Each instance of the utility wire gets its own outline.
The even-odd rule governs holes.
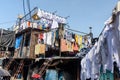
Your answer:
[[[0,23],[0,25],[7,24],[15,22],[15,20],[13,21],[8,21]]]
[[[23,7],[24,15],[26,15],[25,5],[25,1],[23,0]],[[25,19],[26,21],[26,16]]]
[[[31,15],[30,11],[31,13],[30,4],[30,0],[27,0],[28,12],[29,10],[30,16],[30,21],[31,19]]]
[[[65,25],[67,26],[66,29],[74,32],[76,32],[81,33],[87,35],[89,33],[82,32],[77,30],[71,29],[70,30],[70,26],[67,24]],[[68,27],[68,28],[67,29],[67,27]]]
[[[68,30],[80,33],[85,34],[87,35],[88,33],[83,32],[76,30],[68,28],[65,28]]]

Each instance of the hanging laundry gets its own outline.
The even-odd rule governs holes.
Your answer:
[[[59,38],[59,30],[57,29],[55,33],[55,41],[54,46],[58,47],[60,43]]]
[[[48,24],[48,29],[52,29],[51,28],[52,25],[50,21]]]
[[[88,37],[86,36],[84,36],[83,41],[84,45],[83,46],[87,48],[89,46]]]
[[[114,44],[113,43],[113,39],[114,41],[113,36],[114,36],[112,31],[110,31],[114,28],[113,27],[110,23],[110,25],[107,25],[103,32],[103,37],[106,37],[107,44],[107,48],[108,52],[107,55],[108,55],[107,59],[108,59],[106,64],[105,65],[104,69],[107,70],[105,69],[112,71],[113,73],[113,57],[112,57],[115,52],[116,49],[113,48]]]
[[[100,71],[100,76],[99,80],[114,80],[113,73],[110,72],[112,71],[106,70],[106,71],[104,74],[103,67],[104,66],[101,66]]]
[[[57,30],[52,30],[52,41],[51,39],[52,43],[52,47],[55,47],[54,43],[55,45],[55,39],[56,33],[55,35],[56,31]]]
[[[117,14],[113,14],[113,17],[112,15],[113,18],[111,18],[116,20],[112,23],[113,27],[112,31],[113,37],[112,46],[113,44],[114,56],[116,61],[118,66],[119,66],[120,69],[120,52],[119,54],[120,50],[120,45],[119,47],[120,43],[120,28],[119,24],[120,26],[119,22],[119,18],[120,14],[115,15]],[[120,2],[119,1],[119,3],[120,3]]]
[[[37,23],[33,22],[35,23],[32,23],[32,28],[37,28]]]
[[[75,34],[75,42],[78,43],[79,35]]]
[[[73,49],[74,51],[78,51],[78,45],[75,41],[72,45],[73,45]]]
[[[76,34],[72,33],[72,38],[75,39],[75,35]]]
[[[37,28],[41,30],[42,30],[42,24],[40,23],[38,23]]]
[[[19,31],[21,31],[26,28],[27,28],[27,24],[24,20],[20,25]]]
[[[78,39],[79,51],[83,46],[82,41],[83,43],[82,36],[79,36]]]
[[[39,48],[40,54],[45,54],[45,46],[46,48],[45,44],[40,44],[40,50]]]
[[[67,49],[69,52],[73,52],[72,42],[71,44],[71,42],[66,40],[67,44]]]
[[[56,33],[56,39],[59,39],[59,30],[57,28]]]
[[[46,33],[47,35],[47,45],[52,45],[52,40],[51,42],[52,38],[52,32],[48,32]]]
[[[45,26],[47,29],[48,27],[48,23],[46,21]]]
[[[40,45],[38,44],[36,45],[35,46],[35,54],[38,55],[39,53]]]
[[[42,30],[46,29],[46,27],[43,23],[42,28]]]
[[[96,60],[95,58],[95,54],[94,56],[97,45],[97,42],[92,49],[88,52],[82,60],[81,63],[81,80],[86,80],[87,78],[91,78],[93,80],[97,78],[98,78],[99,66],[98,68],[99,65]],[[95,63],[95,61],[96,61],[96,62]],[[97,73],[97,74],[96,75],[96,73]],[[97,76],[97,77],[96,78],[96,76]]]
[[[61,39],[61,45],[60,49],[61,47],[61,52],[65,52],[68,51],[67,47],[67,43],[65,39]]]
[[[36,45],[35,46],[35,54],[37,55],[41,54],[45,54],[45,44],[38,44]]]
[[[72,41],[73,37],[72,39],[72,33],[66,30],[65,29],[64,33],[65,31],[64,38],[70,41]]]
[[[53,20],[51,28],[54,29],[54,28],[58,28],[59,26],[58,27],[58,22],[54,20]]]
[[[86,80],[87,79],[86,70],[86,66],[87,68],[86,63],[86,57],[84,57],[81,61],[81,77],[80,75],[81,80]]]
[[[120,17],[120,14],[116,13],[118,14],[115,13],[115,16],[110,17],[105,23],[105,27],[102,32],[100,36],[99,37],[98,42],[96,42],[92,49],[91,49],[87,55],[88,55],[88,59],[89,59],[92,65],[91,70],[91,79],[96,80],[96,79],[99,80],[97,79],[102,80],[114,80],[113,75],[113,67],[114,69],[113,63],[115,60],[116,64],[116,65],[118,68],[117,72],[119,70],[120,66],[120,59],[119,54],[120,50],[120,46],[119,31],[119,17],[114,17],[117,15],[119,15]],[[82,67],[85,62],[84,59],[87,57],[85,56],[86,57],[82,59],[81,63],[82,63],[81,65]],[[84,38],[85,42],[87,42],[86,39],[85,40]],[[84,64],[86,65],[89,63]],[[81,70],[83,70],[82,68]],[[85,76],[86,78],[86,75]]]
[[[86,53],[87,55],[90,50],[91,49],[87,48],[83,47],[85,48],[81,48],[79,53],[76,54],[77,57],[84,58],[86,55]]]
[[[41,34],[38,34],[38,40],[39,38],[42,43],[43,40],[43,36],[44,37],[43,33],[39,33]],[[45,42],[43,42],[43,43],[44,43]]]
[[[47,44],[47,33],[43,33],[43,38],[44,44]]]
[[[88,36],[88,41],[89,45],[88,46],[92,45],[92,40],[90,36]]]

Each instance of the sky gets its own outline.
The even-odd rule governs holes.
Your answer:
[[[31,11],[34,7],[37,7],[41,9],[49,12],[53,12],[57,11],[56,14],[61,16],[64,17],[71,16],[67,18],[67,22],[70,27],[70,29],[72,29],[87,33],[89,33],[89,27],[92,27],[93,36],[96,37],[98,37],[104,27],[104,22],[111,16],[112,12],[112,11],[116,5],[118,0],[30,0],[30,7]],[[24,14],[23,5],[23,0],[0,0],[0,28],[4,28],[5,29],[9,28],[14,25],[16,21],[19,14]],[[28,12],[27,1],[28,0],[25,0],[25,5],[26,13]]]

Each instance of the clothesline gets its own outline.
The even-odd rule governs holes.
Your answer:
[[[66,28],[66,29],[71,31],[80,33],[85,34],[87,35],[88,33],[83,32],[76,30],[68,28]]]

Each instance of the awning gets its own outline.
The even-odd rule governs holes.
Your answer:
[[[15,32],[14,31],[10,31],[2,29],[0,29],[0,46],[3,47],[14,47],[15,39]]]

